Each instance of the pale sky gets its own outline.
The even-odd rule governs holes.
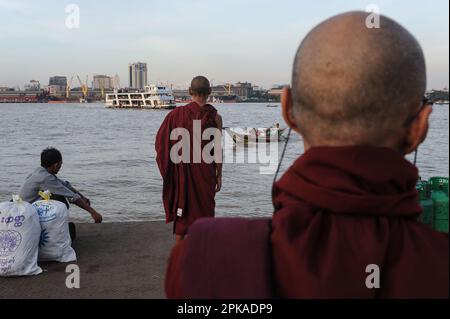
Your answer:
[[[0,86],[23,86],[32,79],[39,80],[44,85],[48,84],[48,77],[55,75],[76,76],[92,78],[93,74],[120,75],[122,87],[128,84],[127,67],[129,62],[148,62],[150,83],[168,82],[178,86],[187,86],[192,77],[199,74],[208,76],[214,84],[245,81],[268,88],[275,84],[290,83],[292,62],[299,43],[310,29],[328,17],[351,10],[365,10],[368,4],[377,4],[382,13],[398,21],[415,35],[424,48],[428,67],[428,88],[438,89],[449,86],[449,0],[385,0],[381,1],[347,0],[144,0],[97,1],[77,0],[68,1],[54,0],[0,0]],[[80,29],[66,29],[66,6],[73,3],[80,7]]]

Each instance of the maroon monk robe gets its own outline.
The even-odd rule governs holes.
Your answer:
[[[311,149],[298,159],[275,186],[273,199],[276,207],[270,230],[263,231],[260,223],[247,228],[247,233],[241,236],[231,229],[239,230],[250,221],[235,221],[235,227],[229,221],[218,219],[195,224],[189,238],[173,249],[166,276],[166,293],[169,298],[189,298],[194,297],[213,298],[241,296],[242,290],[252,293],[255,298],[272,296],[284,298],[449,298],[449,237],[431,229],[416,220],[422,212],[415,187],[418,177],[417,169],[397,152],[386,148],[362,147],[323,147]],[[224,227],[234,236],[233,241],[246,243],[252,237],[253,247],[233,245],[234,251],[229,253],[226,267],[217,266],[221,257],[209,250],[229,252],[229,241],[224,235],[219,238],[211,233],[219,233]],[[381,270],[380,289],[369,289],[366,285],[366,266],[377,264]],[[261,244],[268,238],[267,249],[271,257],[269,262],[261,249]],[[226,280],[227,276],[236,276],[236,272],[246,280]],[[206,261],[215,268],[201,266],[202,273],[198,272],[199,264]],[[262,287],[259,292],[251,291],[251,282],[257,287]],[[250,253],[253,257],[253,265],[248,265]],[[204,247],[197,246],[208,239]],[[266,290],[272,286],[272,293]],[[224,276],[216,275],[224,272]]]
[[[208,128],[217,127],[216,120],[217,111],[212,105],[199,106],[197,103],[193,102],[185,106],[177,108],[169,113],[162,124],[157,134],[155,146],[157,154],[156,160],[163,180],[163,200],[167,223],[174,222],[174,233],[181,235],[186,235],[189,226],[197,219],[201,217],[214,217],[215,209],[216,163],[207,164],[201,158],[201,163],[193,163],[193,148],[194,138],[193,126],[194,120],[201,120],[201,133]],[[176,128],[184,128],[188,130],[190,135],[190,163],[184,163],[174,164],[170,158],[170,150],[178,141],[170,141],[170,133]],[[201,141],[201,149],[211,141]],[[182,209],[182,217],[177,217],[177,212]]]
[[[221,218],[217,221],[209,218],[203,218],[194,223],[189,231],[189,237],[174,247],[168,266],[165,285],[168,298],[185,299],[265,299],[273,297],[272,283],[267,276],[271,273],[271,252],[268,248],[270,244],[270,219],[261,219],[249,220],[237,218]]]
[[[308,298],[433,298],[449,298],[449,235],[436,232],[416,220],[422,212],[415,186],[418,179],[418,170],[398,152],[385,148],[363,147],[352,147],[330,148],[324,147],[310,150],[304,156],[300,157],[277,184],[274,190],[274,201],[277,211],[272,220],[273,229],[271,239],[277,295],[281,297]],[[369,264],[379,265],[381,273],[381,289],[368,289],[365,283],[368,275],[365,271]]]

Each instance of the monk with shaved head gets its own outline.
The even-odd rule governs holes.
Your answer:
[[[167,223],[174,222],[173,230],[177,242],[183,240],[187,234],[190,225],[200,217],[215,217],[215,194],[220,191],[222,183],[222,167],[221,156],[216,156],[216,160],[212,162],[205,161],[201,153],[210,141],[202,138],[206,129],[215,128],[221,133],[222,129],[222,119],[215,108],[206,102],[211,92],[210,83],[205,76],[197,76],[192,81],[189,91],[194,102],[178,108],[167,115],[158,132],[155,145],[157,155],[156,159],[163,179],[163,200]],[[179,162],[172,152],[181,137],[180,143],[184,143],[180,152],[188,155]],[[195,143],[199,143],[199,148],[195,148]],[[198,125],[198,132],[195,130]]]
[[[426,68],[422,50],[416,39],[398,23],[384,16],[380,16],[380,28],[369,28],[365,23],[368,13],[350,12],[327,19],[309,32],[298,49],[293,68],[292,89],[286,89],[282,101],[284,118],[288,125],[303,137],[305,153],[298,158],[273,188],[274,214],[272,220],[220,219],[213,221],[200,221],[192,226],[189,240],[174,249],[169,266],[166,281],[167,296],[178,298],[449,298],[449,234],[438,233],[416,219],[423,213],[415,187],[418,179],[418,169],[405,159],[405,155],[415,151],[426,138],[431,106],[423,101],[426,85]],[[199,247],[201,241],[209,244]]]
[[[368,29],[364,22],[367,14],[361,13],[350,13],[333,18],[321,24],[310,32],[301,44],[296,56],[293,73],[292,94],[288,91],[285,96],[284,116],[288,124],[302,135],[308,146],[335,146],[368,145],[393,148],[403,153],[408,153],[415,149],[422,140],[415,135],[420,134],[425,137],[426,125],[422,125],[422,131],[412,130],[410,125],[399,125],[409,117],[418,112],[426,86],[426,71],[424,57],[419,44],[411,34],[396,22],[385,17],[381,17],[380,28]],[[415,126],[425,123],[432,109],[428,106],[420,112],[420,120],[415,122]]]

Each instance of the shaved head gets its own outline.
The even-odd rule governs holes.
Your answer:
[[[211,92],[210,83],[208,79],[206,77],[202,76],[197,76],[192,80],[190,88],[190,93],[191,95],[204,96],[208,96]]]
[[[372,145],[382,145],[384,139],[402,134],[404,120],[418,109],[426,88],[426,70],[423,52],[418,42],[409,32],[396,22],[384,16],[380,16],[380,28],[368,28],[365,23],[369,14],[364,12],[351,12],[336,16],[325,21],[312,30],[303,41],[298,50],[295,60],[292,84],[293,113],[297,121],[300,132],[312,145],[327,143],[345,145],[367,144]]]

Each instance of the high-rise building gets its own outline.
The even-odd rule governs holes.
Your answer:
[[[99,90],[103,88],[105,90],[109,90],[113,88],[113,78],[105,75],[94,75],[93,82],[93,87],[95,90]]]
[[[130,88],[139,89],[144,89],[148,82],[147,81],[147,72],[148,72],[146,63],[136,62],[138,63],[133,63],[129,64],[129,84]]]
[[[49,81],[49,86],[58,86],[58,90],[61,92],[65,92],[67,85],[67,77],[63,76],[53,76],[55,77],[51,77]]]

